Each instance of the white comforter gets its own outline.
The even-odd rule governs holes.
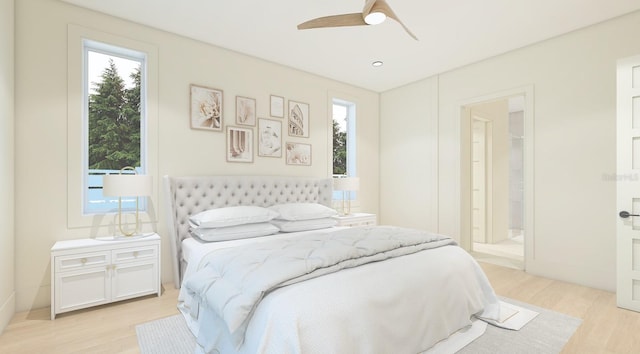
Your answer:
[[[383,261],[367,264],[280,288],[268,294],[256,308],[246,330],[244,344],[236,349],[225,323],[212,311],[197,303],[182,288],[179,299],[179,307],[198,339],[197,352],[242,353],[416,353],[424,351],[455,332],[470,325],[474,314],[497,319],[499,308],[498,301],[481,269],[465,251],[456,246],[445,246]],[[199,260],[191,258],[185,279],[198,268]]]

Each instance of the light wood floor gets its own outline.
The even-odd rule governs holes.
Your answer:
[[[49,308],[17,313],[0,338],[0,353],[139,353],[135,330],[135,325],[179,313],[176,308],[178,291],[171,284],[166,284],[161,297],[151,296],[143,298],[60,315],[55,321],[49,321]],[[481,263],[497,294],[583,319],[582,324],[567,344],[562,353],[595,353],[599,354],[620,353],[640,353],[640,313],[623,310],[616,307],[613,293],[533,276],[518,270],[485,263]]]

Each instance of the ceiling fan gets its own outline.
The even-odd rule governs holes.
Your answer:
[[[383,22],[388,17],[398,22],[413,39],[419,40],[400,20],[385,0],[366,0],[362,13],[354,13],[321,17],[310,20],[300,24],[296,27],[300,30],[307,29],[333,27],[371,25],[375,25]]]

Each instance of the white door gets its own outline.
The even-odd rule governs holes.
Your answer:
[[[618,60],[617,79],[617,204],[618,210],[617,233],[617,306],[636,311],[640,311],[640,56]]]
[[[486,186],[487,182],[486,175],[486,152],[487,148],[486,139],[487,122],[483,120],[473,118],[472,121],[472,206],[472,226],[473,242],[480,243],[486,243]]]

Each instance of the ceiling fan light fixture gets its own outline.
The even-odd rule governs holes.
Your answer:
[[[381,23],[385,21],[387,17],[385,13],[381,12],[371,12],[365,16],[364,19],[365,22],[370,25],[376,25]]]
[[[302,23],[297,26],[298,30],[317,28],[352,26],[375,25],[382,23],[388,18],[398,22],[413,39],[419,40],[400,20],[385,0],[365,0],[365,4],[362,11],[357,13],[350,13],[335,15],[320,17]]]

